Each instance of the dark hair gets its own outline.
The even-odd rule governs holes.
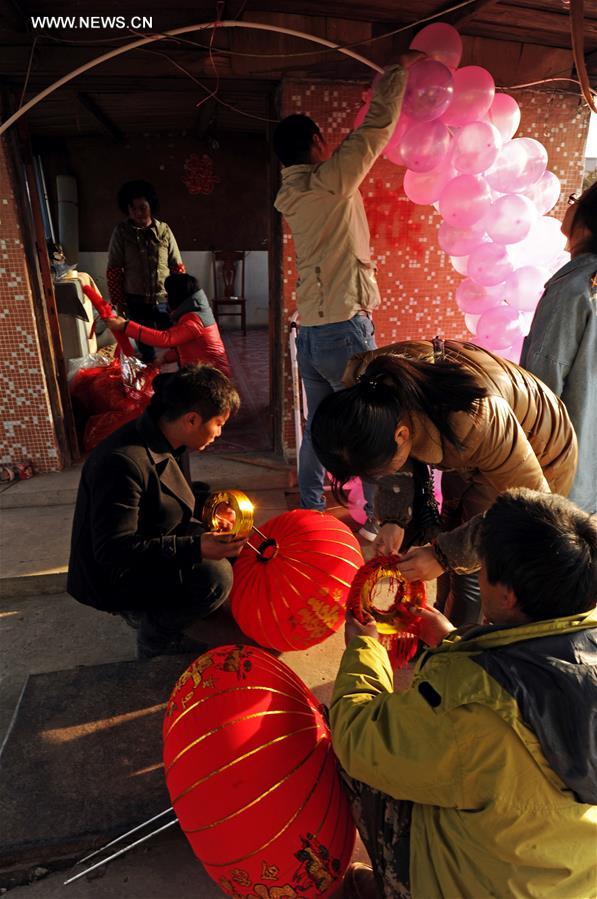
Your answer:
[[[155,215],[159,206],[158,198],[154,187],[149,182],[142,180],[131,180],[122,185],[118,192],[117,199],[119,209],[125,215],[129,215],[129,207],[135,198],[145,198],[149,204],[152,214]]]
[[[433,364],[393,354],[381,354],[374,358],[353,387],[329,395],[319,404],[310,427],[313,446],[320,461],[339,485],[353,476],[374,476],[391,461],[398,449],[394,437],[397,425],[409,411],[418,411],[431,420],[443,436],[458,447],[458,441],[449,420],[450,413],[457,411],[473,412],[475,402],[486,396],[486,390],[470,372],[456,362],[440,361]]]
[[[171,309],[175,309],[200,289],[197,279],[192,275],[185,273],[173,273],[165,279],[164,285],[168,298],[168,304]]]
[[[575,225],[581,220],[591,233],[585,248],[586,252],[597,253],[597,182],[594,182],[591,186],[582,193],[575,205],[575,211],[571,230],[573,230]]]
[[[198,412],[204,421],[225,413],[235,414],[240,406],[240,399],[236,389],[228,378],[217,369],[208,365],[185,366],[174,373],[157,375],[153,381],[154,392],[149,407],[150,414],[156,419],[162,418],[168,421],[172,421],[191,411]]]
[[[310,117],[302,114],[294,114],[285,118],[276,125],[273,134],[273,146],[276,154],[283,166],[309,163],[313,137],[321,134],[319,127]]]
[[[597,604],[597,520],[563,497],[534,491],[524,488],[515,488],[502,493],[485,515],[481,529],[480,556],[484,562],[488,581],[492,584],[502,584],[514,591],[520,609],[533,621],[567,616],[590,610]]]

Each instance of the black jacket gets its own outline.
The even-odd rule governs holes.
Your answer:
[[[195,497],[172,448],[146,411],[141,417],[125,425],[104,441],[93,451],[83,468],[74,517],[67,585],[68,592],[78,601],[96,608],[114,612],[141,608],[163,602],[168,593],[183,584],[185,572],[201,561],[200,543],[201,525],[194,517]]]

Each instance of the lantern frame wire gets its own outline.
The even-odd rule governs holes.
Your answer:
[[[116,858],[126,853],[130,850],[143,843],[169,828],[178,822],[176,815],[171,821],[141,838],[136,840],[112,854],[106,858],[99,861],[63,882],[63,885],[67,885],[87,875],[101,866],[108,864]],[[161,817],[174,809],[170,807],[158,815],[151,818],[119,837],[109,843],[85,858],[91,858],[92,855],[96,855],[133,833],[146,826],[157,818]],[[81,865],[85,859],[76,863]]]

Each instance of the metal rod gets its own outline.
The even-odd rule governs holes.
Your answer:
[[[95,863],[95,864],[65,881],[63,885],[67,885],[85,876],[94,870],[108,863],[163,831],[178,823],[178,819],[176,818],[167,824],[162,826],[144,837],[121,849],[104,860]]]
[[[134,833],[174,810],[171,806],[169,808],[154,816],[147,820],[98,849],[76,862],[77,865],[82,864],[102,852]]]
[[[260,554],[260,551],[251,544],[247,542],[245,545],[250,548],[258,555]]]
[[[252,530],[256,532],[262,539],[266,540],[268,539],[265,534],[264,534],[254,525],[253,524]]]

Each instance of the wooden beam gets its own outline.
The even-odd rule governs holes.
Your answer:
[[[466,7],[450,12],[446,11],[439,21],[453,25],[457,29],[472,19],[484,8],[495,5],[498,0],[477,0],[475,2]],[[453,4],[448,3],[443,7],[448,11]]]
[[[124,134],[102,109],[90,95],[84,92],[77,92],[77,98],[80,103],[99,123],[106,132],[118,143],[124,143]]]

